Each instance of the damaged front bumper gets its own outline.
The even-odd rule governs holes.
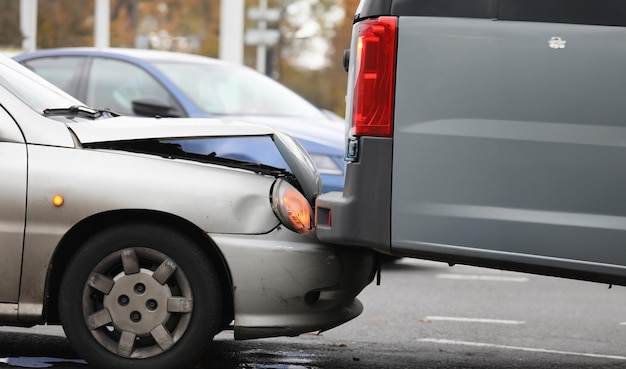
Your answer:
[[[265,235],[247,235],[209,234],[221,251],[232,274],[232,287],[234,299],[234,339],[248,339],[281,336],[294,336],[307,332],[327,330],[342,324],[358,316],[362,311],[362,305],[356,297],[373,279],[376,272],[376,257],[368,250],[320,243],[314,237],[305,237],[281,227]]]

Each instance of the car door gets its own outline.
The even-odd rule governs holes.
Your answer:
[[[0,303],[14,303],[18,301],[20,276],[22,261],[23,238],[25,225],[27,166],[27,159],[26,146],[21,133],[12,117],[0,106],[0,159],[0,197],[0,247]]]

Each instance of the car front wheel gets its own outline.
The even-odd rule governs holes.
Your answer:
[[[208,258],[193,240],[177,232],[148,224],[120,225],[99,233],[84,244],[70,262],[64,275],[59,293],[59,310],[62,324],[69,339],[78,352],[91,364],[106,368],[152,369],[184,367],[198,359],[215,335],[221,318],[221,301],[220,288],[216,274]]]

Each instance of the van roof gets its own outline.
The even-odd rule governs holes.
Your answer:
[[[626,26],[626,2],[622,0],[362,0],[356,15],[355,20],[386,15],[399,16],[463,17],[468,18],[480,18],[500,20],[564,23],[615,26]]]

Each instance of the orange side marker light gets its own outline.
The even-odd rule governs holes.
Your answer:
[[[64,203],[64,197],[61,195],[54,195],[52,199],[52,204],[57,207],[59,207],[63,205]]]

